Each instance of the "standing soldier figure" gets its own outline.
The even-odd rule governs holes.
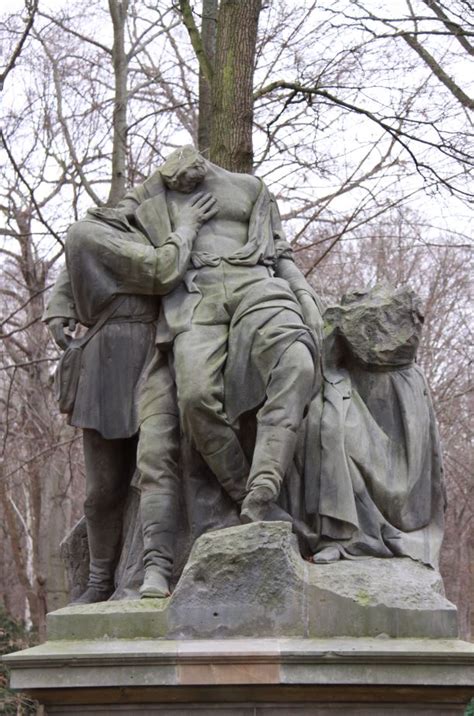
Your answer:
[[[89,603],[107,600],[114,591],[114,573],[121,541],[124,503],[135,467],[137,454],[138,412],[138,394],[144,371],[156,351],[155,336],[159,305],[157,297],[177,286],[186,270],[196,230],[215,212],[213,199],[208,195],[195,197],[181,210],[174,232],[158,247],[155,228],[161,223],[151,198],[163,185],[152,177],[135,188],[114,209],[96,208],[89,210],[85,219],[71,225],[66,242],[66,268],[60,273],[43,316],[57,344],[65,350],[70,340],[64,328],[77,320],[92,331],[106,314],[108,318],[84,346],[77,392],[69,421],[71,425],[82,428],[86,476],[86,499],[84,504],[90,555],[88,587],[76,602]],[[145,543],[145,559],[157,565],[163,575],[160,589],[165,594],[172,565],[177,496],[179,433],[174,387],[166,361],[158,356],[154,362],[154,383],[158,399],[149,407],[144,403],[142,411],[146,424],[144,432],[156,430],[153,465],[147,453],[148,440],[138,456],[142,482],[141,506]],[[147,473],[152,470],[153,480],[147,480]]]

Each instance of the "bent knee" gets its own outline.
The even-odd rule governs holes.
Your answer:
[[[223,408],[223,396],[217,395],[205,381],[184,385],[180,391],[178,386],[178,402],[180,413],[185,420],[190,420],[199,419],[208,414],[213,414],[222,412]]]

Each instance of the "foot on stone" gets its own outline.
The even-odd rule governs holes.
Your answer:
[[[78,604],[89,604],[107,601],[113,593],[114,589],[113,587],[108,587],[102,588],[91,586],[89,586],[77,599],[73,600],[71,604],[75,605]]]
[[[313,563],[318,564],[325,564],[341,560],[341,553],[339,548],[335,546],[328,546],[323,549],[319,552],[313,555],[312,559]]]
[[[274,493],[269,487],[261,486],[251,490],[243,501],[240,517],[242,523],[250,523],[264,520],[267,516],[270,508],[274,502]]]
[[[139,591],[141,598],[165,598],[170,596],[170,590],[168,578],[164,576],[158,567],[154,566],[146,567],[144,582]]]

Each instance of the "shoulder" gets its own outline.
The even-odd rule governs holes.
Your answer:
[[[88,217],[85,218],[73,223],[68,229],[67,234],[67,238],[68,242],[70,242],[84,239],[86,237],[93,231],[93,221]]]
[[[74,223],[68,228],[66,239],[66,248],[70,251],[78,246],[82,249],[92,247],[104,242],[104,236],[109,234],[108,227],[106,222],[88,213],[85,218]]]
[[[248,190],[258,193],[262,185],[262,181],[253,175],[245,173],[232,172],[209,162],[209,177],[232,183]]]
[[[262,181],[256,177],[252,175],[247,174],[243,174],[239,176],[241,176],[242,180],[247,186],[250,189],[255,193],[257,197],[261,190],[264,185]]]

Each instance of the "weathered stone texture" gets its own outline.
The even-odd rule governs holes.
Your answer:
[[[305,561],[299,555],[296,540],[287,522],[260,523],[208,533],[196,542],[178,585],[170,601],[168,615],[169,635],[177,638],[241,636],[328,636],[453,637],[457,635],[456,609],[444,596],[441,578],[437,572],[409,559],[377,559],[343,560],[329,565],[315,565]]]
[[[326,311],[325,320],[338,330],[354,357],[365,365],[400,366],[413,361],[420,339],[423,320],[420,300],[414,292],[407,287],[397,289],[387,286],[379,285],[374,288],[349,293],[344,296],[340,305],[332,307]]]

